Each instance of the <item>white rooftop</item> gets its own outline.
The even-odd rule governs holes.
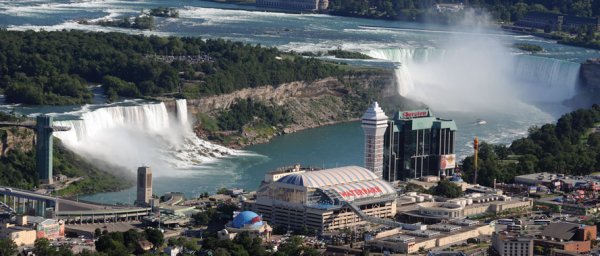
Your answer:
[[[380,107],[377,102],[373,102],[373,103],[362,116],[362,120],[378,120],[376,121],[383,120],[388,120],[388,118],[384,112]]]

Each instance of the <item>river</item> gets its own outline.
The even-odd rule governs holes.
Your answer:
[[[402,95],[426,102],[438,117],[455,119],[459,128],[457,139],[457,153],[461,159],[472,151],[471,141],[475,135],[490,143],[507,143],[525,135],[530,126],[555,121],[557,117],[571,110],[560,103],[576,94],[579,63],[588,58],[600,56],[598,51],[556,44],[554,41],[528,36],[508,34],[486,27],[477,26],[457,27],[395,21],[385,21],[312,14],[291,14],[259,11],[252,7],[192,0],[186,1],[154,0],[150,1],[122,0],[88,1],[0,0],[0,25],[13,30],[39,29],[48,30],[75,29],[151,34],[166,36],[200,36],[206,38],[222,38],[298,51],[323,51],[338,48],[366,53],[379,60],[353,61],[355,65],[373,65],[395,68],[398,82],[395,86]],[[239,187],[251,190],[257,187],[265,172],[281,166],[298,163],[322,167],[353,164],[362,165],[362,131],[357,121],[313,129],[278,137],[266,144],[252,146],[230,156],[198,165],[177,161],[174,167],[155,167],[156,176],[154,190],[157,195],[170,191],[179,191],[193,197],[205,191],[212,192],[221,187]],[[180,12],[180,19],[156,18],[156,29],[152,31],[140,31],[77,24],[76,19],[116,18],[125,15],[136,15],[142,10],[158,6],[176,7]],[[99,113],[85,115],[97,109],[116,106],[99,103],[102,97],[98,97],[95,105],[55,107],[0,106],[5,110],[14,110],[25,114],[50,113],[60,120],[99,118]],[[124,155],[117,149],[130,149],[141,148],[139,144],[147,145],[147,137],[130,140],[126,148],[116,142],[97,152],[75,145],[74,150],[88,157],[98,154],[110,158]],[[135,198],[135,191],[130,189],[119,192],[85,196],[89,200],[109,203],[130,202]],[[545,51],[534,55],[524,53],[511,47],[516,42],[532,43],[544,47]],[[121,132],[121,127],[143,129],[144,125],[123,123],[118,126],[110,125],[100,132],[110,135]],[[138,155],[124,165],[133,172],[137,164],[152,162]],[[160,157],[181,157],[179,147],[169,153],[157,151]],[[163,122],[161,127],[166,130],[180,128]],[[488,121],[485,125],[474,124],[478,118]],[[124,105],[143,105],[148,103],[133,101]],[[163,115],[162,108],[154,108],[151,112]],[[168,158],[161,163],[174,164]],[[157,147],[162,140],[148,146]],[[121,138],[129,138],[128,134],[121,134]]]

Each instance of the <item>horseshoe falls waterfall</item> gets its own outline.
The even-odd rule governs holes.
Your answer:
[[[194,134],[188,121],[187,105],[185,100],[177,100],[176,104],[177,110],[175,115],[168,112],[164,103],[151,103],[129,106],[119,106],[99,108],[82,114],[78,120],[57,121],[57,125],[72,127],[69,132],[54,133],[69,148],[90,159],[97,161],[103,161],[133,172],[137,166],[145,164],[153,167],[156,176],[167,175],[177,175],[177,169],[187,168],[211,161],[219,157],[235,154],[236,151],[202,140]]]
[[[376,49],[363,52],[371,57],[396,63],[394,67],[397,91],[401,96],[418,99],[437,109],[449,109],[466,110],[475,106],[482,107],[496,107],[492,104],[504,105],[514,99],[518,99],[520,103],[559,102],[569,99],[576,94],[580,64],[572,61],[520,54],[500,53],[489,52],[476,46],[467,48],[442,49],[428,48],[398,48]],[[504,96],[501,103],[498,96]]]

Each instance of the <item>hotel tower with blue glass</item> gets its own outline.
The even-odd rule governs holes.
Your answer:
[[[455,135],[457,127],[454,121],[435,117],[429,109],[410,111],[400,111],[396,113],[393,119],[387,121],[385,125],[385,132],[381,132],[382,123],[380,119],[386,116],[375,102],[366,112],[362,120],[365,137],[365,167],[389,182],[409,179],[432,175],[437,176],[452,175],[456,166],[455,143]]]

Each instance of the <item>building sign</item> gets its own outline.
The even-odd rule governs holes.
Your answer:
[[[257,216],[251,219],[251,223],[254,224],[262,221],[262,218],[259,216]]]
[[[345,198],[346,197],[353,197],[371,195],[379,193],[383,193],[383,192],[379,187],[375,186],[376,187],[371,187],[360,189],[355,189],[344,191],[339,192],[340,195]]]
[[[440,158],[440,169],[444,170],[447,169],[451,169],[456,167],[456,155],[454,154],[450,154],[446,155],[441,155]]]
[[[44,224],[42,223],[37,226],[36,235],[37,238],[46,238],[52,240],[60,237],[64,237],[64,224],[58,223],[60,222],[54,222],[56,223]]]
[[[418,118],[421,117],[430,117],[429,110],[426,109],[424,110],[408,111],[400,112],[400,117],[404,119]]]

